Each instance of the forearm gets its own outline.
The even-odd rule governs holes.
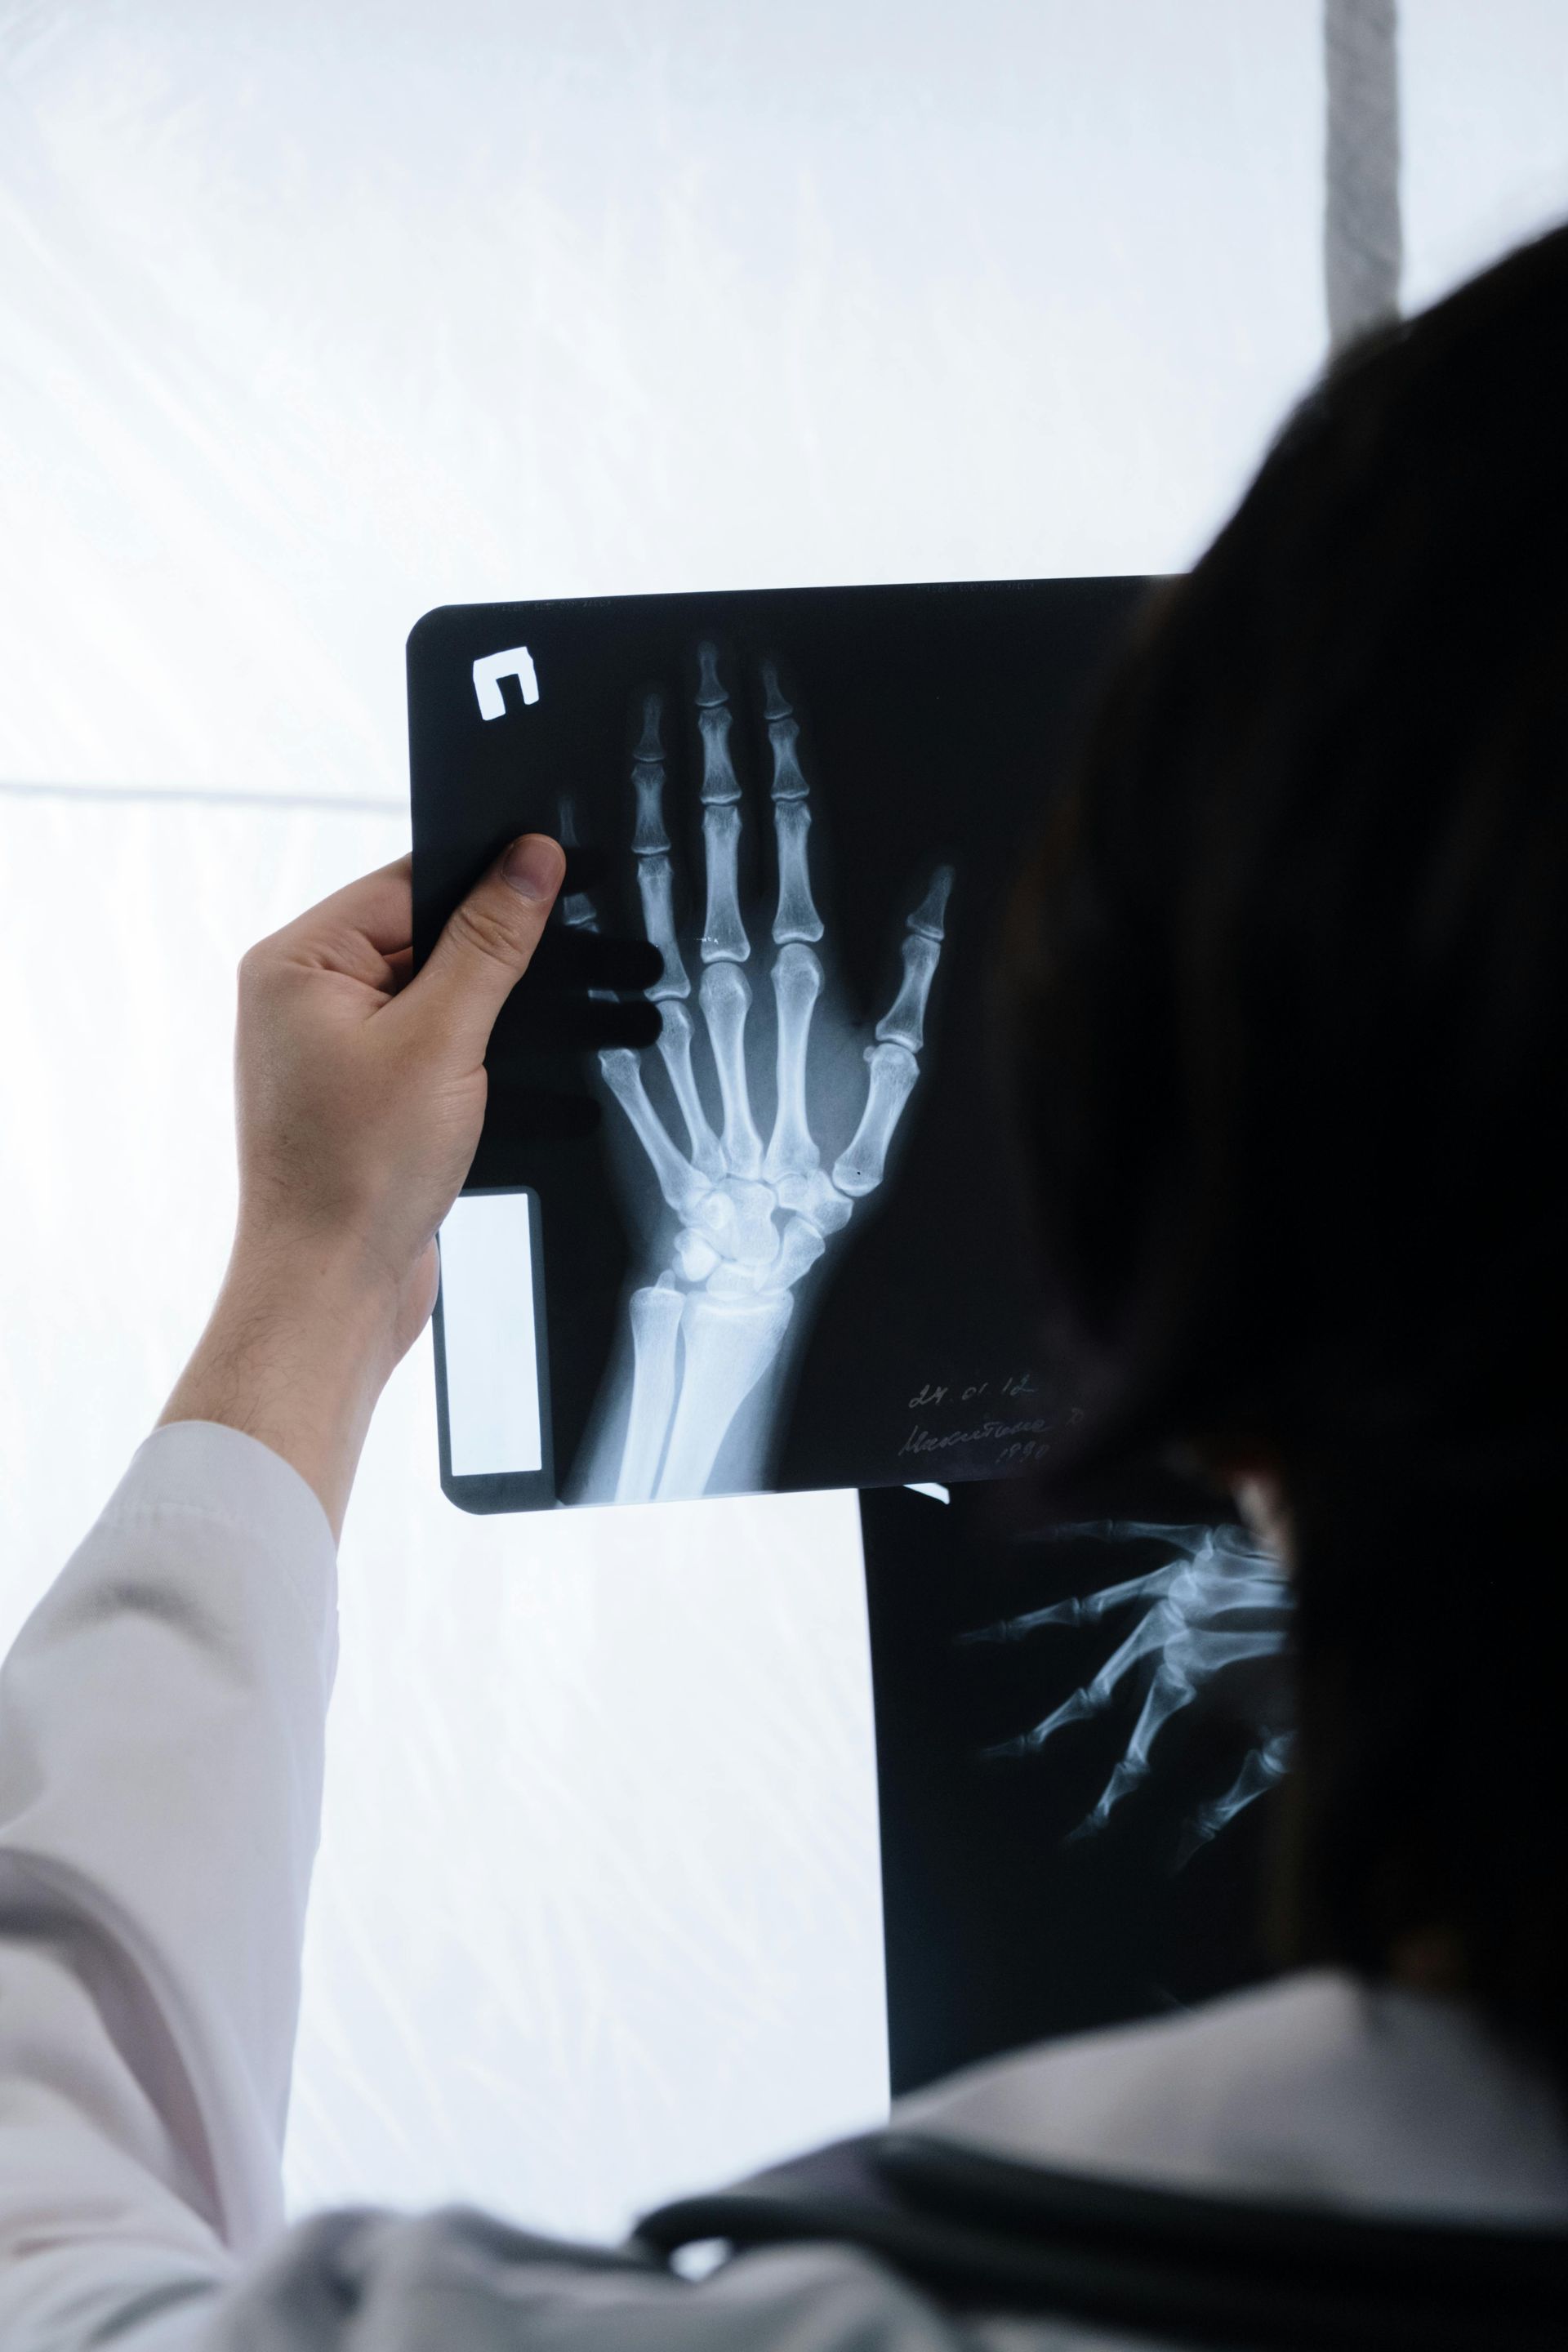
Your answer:
[[[321,1500],[335,1537],[340,1536],[352,1484],[374,1405],[399,1353],[407,1309],[384,1275],[350,1243],[280,1237],[251,1238],[243,1230],[207,1328],[160,1418],[160,1426],[179,1422],[213,1422],[256,1438],[299,1472]]]

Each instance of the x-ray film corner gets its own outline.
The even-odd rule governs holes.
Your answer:
[[[1071,1412],[1042,1375],[1016,1275],[1020,1252],[980,1076],[986,921],[1042,803],[1042,776],[1097,654],[1131,610],[1142,583],[1097,581],[590,601],[563,606],[447,607],[415,632],[408,649],[416,893],[426,946],[447,896],[503,840],[526,826],[556,832],[574,863],[558,919],[585,950],[639,937],[658,950],[660,974],[641,995],[658,1023],[651,1045],[584,1043],[626,992],[584,988],[574,1006],[523,983],[506,1032],[510,1063],[492,1055],[492,1114],[477,1171],[533,1185],[544,1230],[552,1334],[549,1375],[561,1498],[570,1503],[668,1499],[789,1486],[941,1484],[1016,1474],[1047,1458]],[[452,1357],[472,1344],[457,1324],[446,1332],[450,1492],[481,1456],[457,1424],[480,1387]],[[540,1102],[571,1102],[577,1141],[545,1132]],[[942,677],[964,678],[963,700],[929,690]],[[546,1499],[519,1474],[514,1507]]]

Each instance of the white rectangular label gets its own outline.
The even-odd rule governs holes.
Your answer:
[[[519,1192],[459,1196],[440,1231],[441,1289],[450,1471],[453,1477],[540,1471],[542,1458],[529,1193]]]

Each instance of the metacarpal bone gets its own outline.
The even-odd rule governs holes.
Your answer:
[[[857,1199],[871,1192],[882,1181],[892,1132],[918,1077],[918,1065],[911,1051],[891,1041],[878,1044],[866,1051],[869,1072],[867,1103],[855,1136],[836,1161],[832,1173],[834,1184],[842,1192]]]
[[[719,1298],[700,1291],[687,1295],[681,1320],[684,1359],[679,1391],[657,1492],[660,1499],[696,1496],[705,1492],[721,1447],[738,1410],[774,1360],[791,1317],[794,1300],[788,1291],[745,1298]]]
[[[825,981],[821,962],[810,947],[798,941],[784,944],[775,961],[772,978],[776,1004],[776,1103],[774,1122],[763,1166],[764,1175],[773,1180],[787,1172],[803,1174],[817,1167],[821,1154],[810,1132],[806,1099],[806,1066],[810,1027],[815,1006]]]
[[[687,1130],[691,1164],[713,1183],[726,1173],[723,1150],[708,1120],[700,1100],[691,1062],[692,1020],[684,1004],[667,1001],[662,1013],[658,1046]]]
[[[824,925],[814,901],[810,886],[807,839],[812,819],[805,799],[776,800],[774,813],[779,882],[778,903],[772,931],[775,942],[814,942],[823,937]]]
[[[629,1307],[634,1355],[633,1386],[626,1434],[615,1494],[619,1503],[651,1499],[675,1402],[677,1353],[684,1299],[681,1293],[666,1283],[634,1292]]]
[[[742,964],[749,959],[750,944],[739,908],[737,860],[742,821],[738,806],[725,805],[706,808],[702,819],[707,883],[707,912],[699,950],[705,964],[723,961]]]
[[[722,1145],[727,1166],[732,1174],[754,1179],[762,1172],[763,1149],[751,1112],[744,1051],[745,1019],[752,1000],[749,983],[736,962],[710,963],[700,982],[700,1001],[707,1024],[723,1110]]]
[[[710,1189],[710,1182],[677,1150],[647,1097],[641,1076],[640,1056],[636,1051],[625,1047],[602,1050],[598,1059],[606,1084],[622,1106],[649,1160],[666,1202],[688,1222]]]

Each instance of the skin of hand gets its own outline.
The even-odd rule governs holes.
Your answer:
[[[233,1251],[213,1315],[159,1422],[215,1421],[255,1436],[292,1465],[316,1491],[338,1535],[371,1414],[388,1375],[430,1317],[438,1280],[435,1234],[460,1188],[478,1145],[488,1091],[484,1057],[494,1019],[533,955],[564,873],[563,853],[545,835],[517,840],[454,912],[419,975],[411,978],[411,863],[408,857],[352,884],[248,951],[240,965],[236,1069],[240,1201]]]

